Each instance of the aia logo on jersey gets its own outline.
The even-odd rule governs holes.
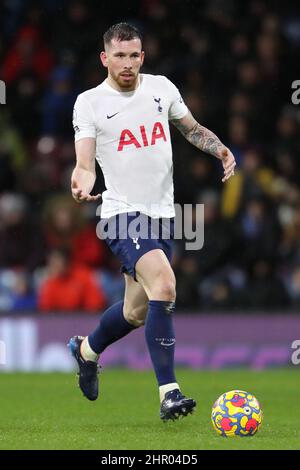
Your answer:
[[[155,145],[157,140],[160,139],[167,140],[162,123],[156,122],[153,127],[151,135],[147,136],[145,126],[141,125],[140,128],[140,134],[136,136],[128,129],[122,130],[119,141],[118,151],[123,151],[124,147],[127,147],[132,145],[137,149],[142,147],[146,147],[150,145]]]

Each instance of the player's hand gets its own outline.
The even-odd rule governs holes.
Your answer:
[[[227,180],[232,176],[234,175],[234,169],[236,165],[236,162],[234,157],[230,150],[228,148],[224,147],[224,148],[220,153],[219,157],[222,161],[223,168],[224,170],[224,176],[222,179],[223,184],[226,180]]]
[[[77,203],[88,202],[95,201],[99,199],[100,199],[101,195],[99,192],[97,195],[93,196],[84,192],[82,189],[80,189],[76,181],[72,181],[71,186],[72,195],[74,199]]]

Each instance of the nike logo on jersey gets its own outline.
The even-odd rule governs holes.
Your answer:
[[[110,119],[120,113],[118,112],[114,114],[109,116],[110,115],[107,115],[107,119]]]

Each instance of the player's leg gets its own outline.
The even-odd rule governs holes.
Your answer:
[[[154,249],[144,254],[138,261],[135,266],[136,278],[143,287],[149,300],[147,317],[145,325],[145,334],[147,344],[157,379],[159,387],[161,406],[160,417],[165,420],[170,419],[175,419],[181,415],[185,416],[192,411],[196,404],[194,400],[185,398],[181,393],[176,380],[174,368],[175,336],[172,316],[175,310],[176,288],[176,283],[175,276],[168,259],[164,252],[159,249]]]
[[[100,323],[94,331],[86,338],[76,336],[71,339],[69,345],[73,355],[77,361],[79,366],[79,385],[85,396],[91,400],[95,400],[98,395],[98,379],[97,375],[98,371],[97,364],[100,354],[111,344],[125,336],[133,330],[144,324],[148,306],[148,299],[143,287],[132,279],[129,275],[125,274],[125,292],[124,301],[119,302],[111,306],[102,314]]]
[[[125,279],[125,285],[124,306],[123,311],[125,319],[131,324],[136,327],[144,325],[147,314],[148,308],[148,298],[146,293],[144,289],[140,283],[135,281],[132,276],[124,273]]]
[[[124,301],[121,301],[111,306],[102,314],[100,323],[96,329],[83,341],[81,349],[83,357],[86,359],[97,361],[101,353],[111,344],[125,336],[133,330],[144,324],[145,319],[147,312],[147,296],[142,286],[133,280],[128,274],[124,274],[125,278],[125,290]]]

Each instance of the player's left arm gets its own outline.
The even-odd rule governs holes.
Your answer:
[[[224,182],[234,175],[234,169],[236,165],[235,158],[231,152],[219,139],[213,132],[201,125],[195,120],[190,111],[183,117],[184,118],[171,120],[172,124],[178,129],[189,142],[201,150],[216,157],[222,161],[224,172],[222,182]]]

